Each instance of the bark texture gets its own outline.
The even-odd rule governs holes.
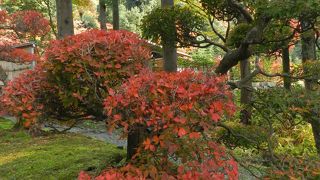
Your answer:
[[[175,47],[175,42],[165,42],[161,45],[163,45],[163,52],[164,66],[164,70],[168,72],[176,72],[177,70],[177,50]],[[161,7],[164,8],[169,8],[175,5],[173,0],[161,0]],[[172,34],[172,36],[175,36],[175,34]],[[175,26],[173,23],[172,26]]]
[[[164,44],[163,47],[163,52],[164,66],[164,70],[167,72],[176,72],[177,70],[177,51],[174,45],[172,47],[172,44]]]
[[[287,47],[282,49],[282,61],[283,73],[289,75],[290,77],[290,65],[289,48]],[[283,77],[284,84],[284,88],[288,90],[292,89],[291,88],[291,78],[289,77]]]
[[[113,12],[113,29],[115,30],[119,30],[120,26],[119,11],[119,0],[112,0]]]
[[[246,125],[248,125],[250,124],[251,114],[251,109],[252,109],[250,105],[251,105],[252,93],[248,88],[248,87],[252,87],[252,83],[251,78],[248,82],[247,80],[244,85],[241,89],[241,93],[240,102],[242,106],[243,104],[243,108],[240,112],[240,122]],[[250,62],[247,58],[246,60],[240,61],[240,65],[241,79],[242,80],[248,76],[250,75]]]
[[[56,0],[57,14],[57,20],[58,34],[58,38],[61,39],[65,37],[70,35],[74,35],[74,27],[72,11],[72,0]]]
[[[239,47],[233,50],[228,51],[219,64],[215,71],[218,74],[226,74],[233,66],[237,65],[239,61],[242,61],[247,59],[254,54],[252,52],[249,45],[253,44],[260,43],[263,41],[263,34],[264,30],[270,21],[272,19],[268,17],[260,17],[256,24],[246,35],[246,36],[241,43]]]
[[[100,29],[104,30],[108,30],[107,29],[106,22],[107,24],[106,15],[106,7],[105,0],[99,0],[99,17]]]
[[[308,30],[303,33],[301,37],[302,47],[302,60],[304,64],[308,61],[316,61],[316,50],[315,41],[316,43],[315,32],[312,30]],[[306,117],[307,121],[309,121],[311,124],[314,138],[318,154],[320,157],[320,113],[318,109],[314,109],[311,115],[311,117]],[[310,92],[314,91],[317,84],[315,81],[311,80],[305,80],[305,85],[306,91],[310,91]],[[307,67],[304,67],[304,72],[306,75],[310,73]],[[304,27],[309,25],[306,23],[302,23],[302,27]]]

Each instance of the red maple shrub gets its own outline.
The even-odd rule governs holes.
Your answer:
[[[238,175],[237,164],[225,151],[224,147],[212,141],[211,136],[215,129],[215,125],[219,120],[227,117],[233,115],[235,107],[232,101],[232,95],[225,83],[224,78],[206,75],[200,72],[186,71],[178,73],[168,73],[164,72],[152,73],[144,71],[138,76],[132,77],[117,91],[109,88],[109,94],[104,103],[106,112],[110,118],[108,124],[111,129],[121,126],[123,127],[123,136],[127,135],[137,127],[144,127],[147,132],[143,142],[138,149],[135,155],[128,165],[122,168],[104,172],[95,179],[212,179],[225,179],[226,176],[230,179],[237,179]],[[83,172],[79,175],[79,179],[86,179],[91,178]]]
[[[108,94],[107,89],[119,85],[131,76],[138,73],[143,67],[150,54],[148,48],[144,46],[144,41],[140,40],[137,35],[126,31],[114,31],[108,32],[96,30],[92,30],[78,35],[68,37],[63,40],[53,41],[46,51],[46,55],[43,62],[39,62],[37,67],[33,70],[27,71],[9,83],[1,96],[2,108],[9,113],[21,119],[26,127],[37,123],[37,119],[41,115],[47,118],[51,117],[64,118],[68,118],[67,116],[87,117],[90,115],[99,116],[103,116],[103,100]],[[13,57],[13,53],[8,53],[8,58],[16,59],[19,56]],[[25,55],[23,58],[28,59]]]
[[[22,124],[26,127],[29,127],[35,124],[37,118],[41,112],[43,106],[38,101],[39,94],[43,91],[42,86],[45,82],[43,79],[45,78],[45,74],[43,71],[42,66],[39,65],[36,69],[24,71],[19,77],[7,83],[7,76],[5,73],[3,68],[0,69],[0,79],[6,86],[0,89],[0,112],[8,113],[18,118],[18,124]],[[2,10],[0,12],[0,35],[2,40],[0,43],[0,57],[1,61],[4,61],[16,63],[29,63],[32,61],[38,61],[39,57],[22,49],[15,48],[15,45],[21,42],[26,41],[34,40],[38,37],[44,37],[49,31],[49,21],[43,17],[41,13],[34,11],[21,11],[11,14],[6,11]]]
[[[6,87],[4,87],[1,97],[0,103],[2,104],[0,108],[11,115],[16,117],[19,123],[23,124],[24,127],[28,128],[33,125],[35,125],[40,114],[43,108],[43,104],[39,103],[38,99],[40,98],[40,94],[47,86],[45,79],[45,74],[39,65],[35,69],[31,70],[27,70],[19,75],[19,76],[11,81],[9,81]]]
[[[1,26],[0,29],[5,32],[0,33],[13,41],[15,39],[34,40],[38,37],[42,38],[48,34],[50,30],[49,21],[40,13],[36,11],[28,10],[22,11],[18,11],[12,14],[8,14],[8,12],[4,10],[0,10],[0,22]]]
[[[38,37],[42,38],[49,33],[50,29],[49,25],[49,21],[45,18],[44,18],[42,14],[36,11],[19,11],[12,14],[8,14],[8,12],[4,10],[0,10],[0,36],[2,40],[0,43],[0,57],[2,61],[17,62],[22,63],[29,62],[36,59],[37,57],[21,49],[14,48],[14,45],[18,44],[22,41],[23,42],[27,41],[34,40]]]
[[[29,36],[33,38],[37,36],[45,36],[50,30],[49,22],[48,20],[44,18],[42,14],[36,11],[33,11],[30,10],[26,11],[18,11],[11,15],[11,23],[12,29],[21,34],[25,36]]]
[[[52,42],[46,51],[46,62],[45,67],[48,74],[48,82],[57,89],[56,100],[58,99],[64,108],[68,108],[72,115],[92,115],[98,118],[104,118],[103,111],[103,99],[108,95],[107,89],[121,84],[132,75],[139,73],[146,63],[150,56],[149,49],[145,46],[145,42],[140,39],[136,34],[124,30],[116,31],[110,31],[92,30],[80,34],[68,37],[62,40],[57,40]]]

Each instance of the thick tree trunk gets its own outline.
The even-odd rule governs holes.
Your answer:
[[[282,49],[282,59],[283,73],[286,74],[290,75],[290,65],[289,48],[287,47]],[[290,90],[291,86],[291,78],[289,77],[283,77],[284,84],[284,88],[288,90]]]
[[[106,16],[106,7],[105,0],[99,0],[99,17],[100,29],[105,30],[107,30],[106,21],[107,23]]]
[[[317,112],[317,117],[313,119],[312,118],[311,124],[314,138],[317,151],[319,156],[320,156],[320,121],[319,112]]]
[[[119,28],[120,25],[119,12],[119,0],[112,0],[113,10],[113,29],[115,30],[119,30],[120,26]]]
[[[167,72],[176,72],[177,70],[177,51],[174,45],[170,44],[163,44],[163,52],[164,66],[164,70]]]
[[[301,40],[302,46],[302,61],[303,63],[307,63],[309,61],[315,61],[316,59],[316,48],[315,44],[316,40],[315,38],[315,34],[313,30],[309,30],[309,31],[303,33],[302,36]],[[305,80],[305,86],[306,90],[312,90],[314,85],[316,85],[316,82],[314,82],[311,80]],[[304,73],[309,75],[309,71],[307,67],[305,65],[304,69]]]
[[[74,35],[74,28],[72,10],[72,0],[56,0],[57,16],[58,37],[60,39],[65,37],[69,35]]]
[[[175,47],[175,42],[164,42],[163,45],[163,52],[164,66],[164,70],[168,72],[176,72],[177,70],[177,50]],[[169,8],[173,6],[174,6],[174,0],[161,0],[161,7],[164,8]],[[176,34],[172,34],[173,38],[175,35]],[[175,26],[173,23],[172,26]]]
[[[304,32],[301,37],[302,47],[302,59],[303,63],[305,63],[309,61],[316,61],[316,50],[315,41],[316,43],[315,33],[313,30],[309,30],[305,32]],[[320,156],[320,114],[319,110],[316,109],[312,114],[311,118],[306,117],[310,121],[312,128],[315,142],[316,146],[319,156]],[[316,82],[312,80],[305,80],[305,85],[306,91],[313,91],[315,86],[317,86]],[[309,75],[309,71],[306,65],[304,68],[304,73]],[[309,24],[302,23],[303,27],[303,28]]]
[[[240,112],[240,122],[246,125],[248,125],[250,124],[251,114],[251,105],[250,107],[252,97],[252,93],[248,88],[248,87],[252,87],[252,81],[250,80],[248,81],[247,81],[241,89],[241,93],[240,102],[242,106],[243,104],[243,108]],[[250,62],[247,58],[246,60],[240,61],[240,65],[241,79],[243,79],[248,76],[251,72],[250,71]]]

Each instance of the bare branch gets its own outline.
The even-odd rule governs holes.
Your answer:
[[[233,82],[228,82],[228,83],[231,87],[231,89],[242,88],[244,88],[246,83],[259,74],[263,75],[267,77],[286,77],[294,79],[311,80],[319,80],[319,78],[315,77],[311,77],[310,75],[300,76],[290,76],[289,74],[281,73],[275,73],[273,74],[265,72],[261,67],[260,68],[259,61],[260,61],[258,57],[256,57],[255,64],[255,70],[248,75],[246,77],[239,81]]]

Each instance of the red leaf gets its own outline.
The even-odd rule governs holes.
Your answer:
[[[183,128],[179,128],[178,132],[178,136],[181,137],[185,135],[187,133],[185,129]]]
[[[112,89],[110,88],[109,87],[108,92],[110,96],[114,96],[115,95],[115,91]]]
[[[116,69],[120,69],[122,67],[119,63],[115,65],[115,67]]]
[[[220,120],[220,115],[216,113],[212,113],[211,115],[211,119],[216,122],[218,122],[219,118]]]
[[[193,132],[189,134],[189,137],[192,139],[199,139],[200,137],[200,133],[198,132]]]

